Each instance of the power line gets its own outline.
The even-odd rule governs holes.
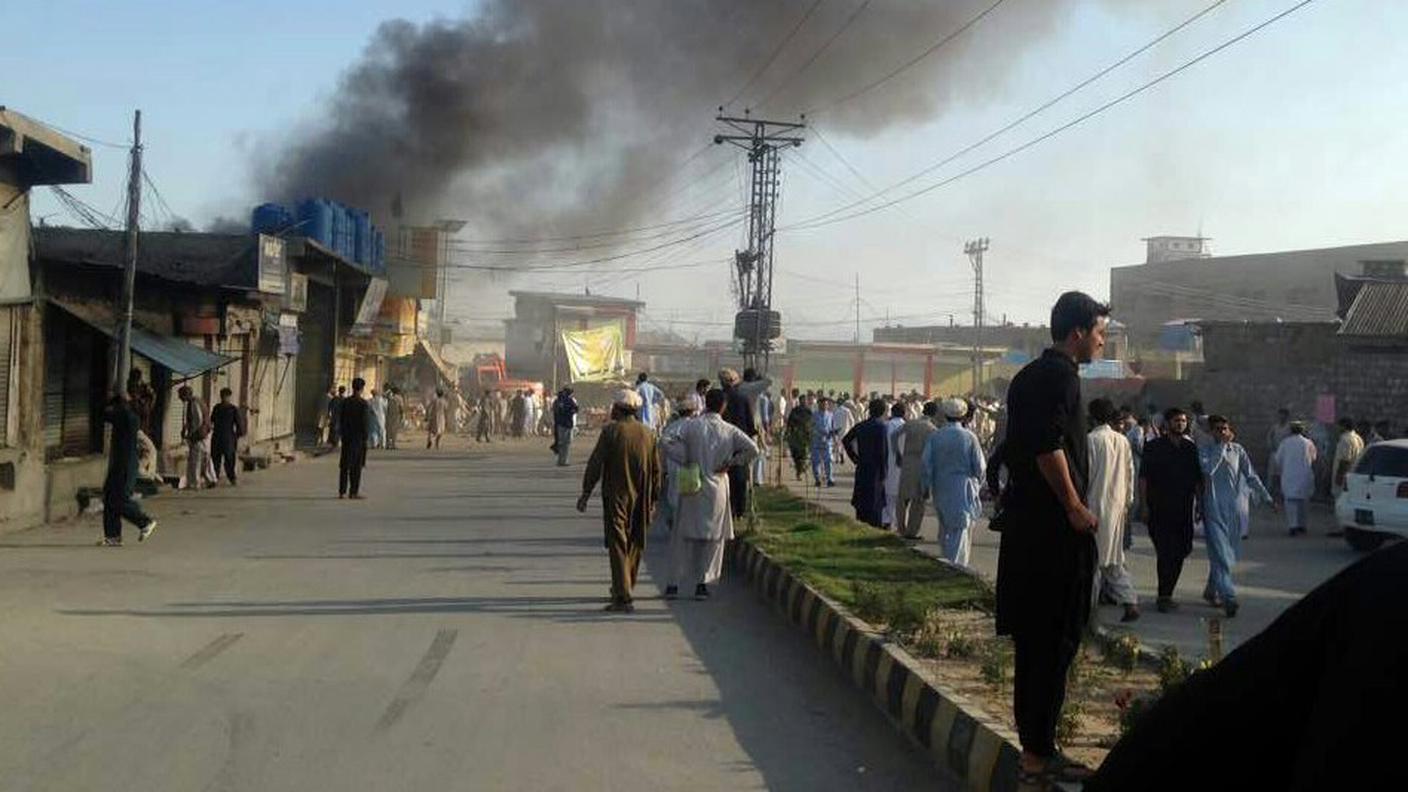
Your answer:
[[[827,219],[821,219],[842,210],[836,210],[785,227],[779,230],[791,230],[815,228],[867,215],[923,195],[985,169],[1063,133],[1133,98],[1264,29],[1310,4],[1313,0],[1302,0],[1296,4],[1145,83],[1039,136],[936,183],[862,210]]]
[[[45,122],[45,125],[68,136],[94,144],[111,148],[127,150],[130,144],[113,142],[71,131],[58,126],[51,123]]]
[[[996,0],[992,4],[958,28],[948,34],[922,52],[881,77],[838,99],[824,106],[807,111],[805,115],[812,115],[823,112],[850,101],[880,86],[924,60],[963,34],[1000,6],[1006,0]]]
[[[1181,31],[1225,3],[1227,0],[1217,0],[1209,5],[1083,80],[1021,116],[939,161],[859,201],[830,211],[813,219],[817,219],[849,210],[914,181],[960,158],[1022,124],[1095,82]],[[840,159],[840,154],[823,139],[823,143]]]
[[[791,40],[822,3],[825,0],[815,0],[812,4],[788,33],[777,45],[768,57],[728,101],[724,103],[723,108],[727,108],[735,103],[756,81],[772,64]]]
[[[798,68],[774,87],[765,98],[755,104],[759,107],[764,107],[787,85],[813,65],[829,48],[855,21],[869,6],[873,0],[863,0],[852,12],[838,29]]]
[[[685,229],[707,225],[721,217],[738,215],[745,207],[734,206],[727,209],[698,216],[687,226],[681,225],[657,230],[653,233],[629,240],[607,239],[551,248],[483,248],[471,247],[467,241],[451,240],[447,243],[451,249],[457,252],[479,255],[487,254],[502,255],[535,256],[552,253],[574,252],[593,249],[617,247],[626,242],[641,242],[670,237]]]

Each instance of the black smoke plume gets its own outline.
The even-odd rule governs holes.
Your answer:
[[[502,234],[537,236],[627,225],[645,215],[675,179],[682,159],[713,137],[715,111],[751,79],[812,5],[812,0],[487,0],[471,18],[417,24],[397,19],[380,24],[360,59],[345,71],[327,105],[278,152],[255,165],[265,198],[289,200],[317,194],[370,210],[384,224],[396,195],[402,196],[408,222],[443,216],[471,217],[476,228]],[[809,109],[830,132],[860,136],[931,119],[956,104],[980,103],[1004,86],[1005,70],[992,64],[1016,62],[1022,43],[1048,35],[1072,3],[1064,0],[1004,3],[968,31],[886,84],[840,105],[833,104],[916,55],[990,6],[990,0],[873,0],[811,65],[802,68],[855,11],[861,0],[823,0],[775,59],[728,110],[788,120]],[[1007,58],[971,57],[982,47],[1014,53]]]

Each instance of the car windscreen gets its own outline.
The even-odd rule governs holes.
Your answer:
[[[1408,448],[1380,445],[1367,448],[1356,464],[1354,472],[1367,475],[1402,478],[1408,478]]]

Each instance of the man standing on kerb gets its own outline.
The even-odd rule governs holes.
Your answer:
[[[1110,309],[1082,292],[1063,293],[1052,310],[1050,323],[1053,345],[1018,373],[1009,387],[1005,461],[1010,471],[1009,524],[1001,536],[996,588],[997,633],[1011,636],[1014,644],[1014,712],[1022,749],[1018,770],[1023,784],[1043,788],[1050,784],[1082,780],[1089,772],[1057,750],[1054,734],[1065,697],[1067,674],[1090,616],[1097,520],[1084,502],[1088,481],[1088,448],[1078,366],[1101,356]]]

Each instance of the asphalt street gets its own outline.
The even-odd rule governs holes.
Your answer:
[[[930,760],[906,742],[806,639],[741,586],[726,581],[711,602],[664,602],[651,572],[661,568],[662,541],[650,552],[634,616],[603,614],[608,577],[597,501],[585,516],[572,509],[590,439],[582,438],[574,466],[558,470],[541,442],[373,453],[365,474],[365,502],[335,499],[336,463],[332,456],[247,475],[241,488],[164,495],[146,504],[161,525],[149,542],[138,544],[129,526],[124,548],[94,548],[101,529],[94,518],[0,537],[0,713],[0,788],[7,790],[376,790],[947,789]]]
[[[1114,606],[1100,607],[1099,618],[1110,627],[1132,631],[1148,644],[1177,646],[1184,657],[1208,657],[1210,620],[1218,620],[1225,652],[1266,627],[1282,612],[1309,591],[1361,557],[1340,538],[1327,537],[1334,520],[1327,506],[1312,505],[1309,534],[1293,538],[1288,536],[1282,516],[1264,507],[1254,508],[1249,540],[1244,541],[1233,579],[1238,590],[1240,609],[1235,619],[1222,618],[1222,610],[1209,607],[1200,599],[1208,576],[1206,549],[1200,538],[1195,540],[1193,553],[1187,560],[1174,595],[1181,609],[1165,615],[1155,611],[1156,581],[1154,549],[1143,524],[1136,524],[1133,549],[1125,555],[1140,599],[1142,618],[1131,624],[1120,624],[1121,609]],[[810,486],[810,477],[796,481],[788,459],[782,480],[794,491],[814,499],[834,512],[851,515],[852,468],[849,464],[835,468],[836,487],[818,490]],[[1000,535],[987,529],[985,518],[973,528],[972,568],[990,581],[995,579]],[[939,556],[937,517],[930,501],[917,550]],[[777,474],[773,458],[772,475]]]

